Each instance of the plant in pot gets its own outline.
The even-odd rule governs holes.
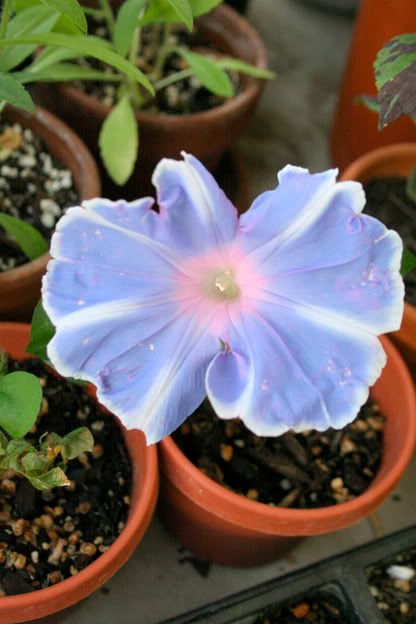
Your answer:
[[[287,166],[280,173],[277,189],[262,194],[241,218],[209,172],[195,157],[184,154],[184,161],[162,160],[153,174],[159,211],[150,197],[129,203],[96,199],[70,209],[58,224],[50,246],[53,259],[43,282],[43,305],[57,331],[47,347],[48,356],[61,373],[94,382],[100,402],[118,415],[127,427],[144,430],[148,444],[159,441],[162,478],[161,505],[163,519],[182,543],[203,558],[235,565],[251,565],[275,558],[302,536],[337,530],[356,522],[376,508],[398,481],[413,452],[416,425],[414,392],[408,371],[391,343],[376,336],[398,328],[402,319],[404,287],[400,272],[402,245],[400,237],[377,220],[361,214],[365,200],[360,183],[336,181],[336,170],[313,175],[303,168]]]
[[[266,69],[266,54],[263,44],[249,23],[231,9],[221,5],[221,0],[128,0],[122,4],[114,2],[111,8],[106,0],[100,0],[97,7],[85,10],[89,15],[91,32],[106,40],[109,49],[116,50],[142,69],[152,86],[152,92],[145,91],[134,82],[123,80],[119,72],[103,74],[101,65],[82,67],[86,71],[95,71],[96,80],[82,80],[72,85],[59,86],[49,89],[45,86],[38,90],[39,101],[58,114],[83,137],[93,153],[102,158],[104,189],[107,195],[119,197],[118,185],[123,186],[123,195],[129,199],[137,197],[138,191],[149,193],[149,179],[156,164],[163,156],[178,157],[182,149],[194,153],[212,169],[216,168],[222,155],[236,140],[252,113],[261,93],[264,80],[272,78],[274,74]],[[78,60],[72,64],[75,74]]]
[[[356,179],[364,184],[367,194],[367,212],[383,220],[388,226],[393,227],[399,232],[408,248],[407,261],[414,266],[416,249],[416,232],[415,228],[416,206],[416,143],[407,143],[383,147],[363,155],[351,164],[343,174],[343,179]],[[413,76],[416,69],[414,58],[416,51],[416,34],[406,34],[392,39],[380,50],[374,65],[376,82],[378,93],[376,97],[362,96],[362,102],[379,115],[379,128],[383,133],[385,128],[403,115],[413,119],[416,113],[416,98],[414,94],[416,82]],[[405,311],[401,330],[392,336],[408,363],[413,374],[416,373],[416,283],[412,272],[407,277],[406,300]]]
[[[40,295],[40,283],[47,264],[46,246],[41,241],[22,251],[10,236],[12,229],[25,227],[12,222],[18,216],[29,225],[35,225],[48,240],[56,221],[68,205],[100,194],[100,181],[94,160],[82,141],[62,122],[43,109],[36,109],[25,85],[41,80],[46,70],[49,78],[64,80],[72,70],[63,59],[78,54],[91,54],[110,64],[114,64],[134,81],[142,79],[141,72],[121,56],[110,50],[103,43],[85,34],[86,19],[82,9],[75,0],[44,3],[40,0],[12,11],[12,1],[4,2],[0,28],[0,180],[1,242],[0,267],[0,320],[29,320]],[[49,45],[39,57],[33,60],[32,53],[37,44]],[[79,67],[76,75],[85,75],[85,68]]]
[[[93,393],[84,386],[61,377],[40,359],[36,359],[27,352],[37,352],[39,336],[51,330],[45,324],[29,343],[29,325],[0,322],[0,343],[8,354],[8,375],[3,355],[0,385],[0,617],[3,624],[31,621],[55,613],[80,601],[108,580],[126,561],[142,538],[150,521],[156,501],[158,484],[156,451],[154,447],[146,447],[144,437],[137,432],[125,432],[114,417],[99,406]]]

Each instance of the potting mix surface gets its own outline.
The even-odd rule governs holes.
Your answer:
[[[367,199],[367,203],[364,212],[379,219],[389,228],[396,230],[403,239],[404,244],[412,253],[416,254],[416,203],[406,194],[406,178],[398,177],[390,177],[388,178],[374,178],[364,185]],[[411,272],[405,277],[406,293],[405,298],[408,303],[416,306],[416,271]]]
[[[0,123],[0,212],[22,219],[42,233],[45,238],[49,240],[57,221],[63,213],[65,208],[78,203],[79,197],[74,185],[71,172],[58,163],[55,158],[51,156],[43,142],[29,129],[24,129],[18,124],[11,124],[3,120]],[[26,263],[28,259],[10,236],[0,227],[0,272],[12,269]]]
[[[24,593],[47,587],[76,574],[108,549],[123,529],[129,513],[131,485],[131,464],[120,429],[113,417],[100,411],[96,402],[82,388],[58,377],[36,360],[18,362],[10,360],[9,371],[25,370],[40,376],[44,395],[40,418],[35,431],[30,432],[35,441],[45,432],[55,432],[62,436],[80,426],[87,426],[94,436],[95,444],[92,454],[84,454],[69,463],[66,472],[71,482],[70,486],[40,492],[10,470],[3,472],[0,484],[0,596]]]
[[[339,607],[333,601],[322,598],[305,599],[287,606],[275,607],[268,609],[255,620],[253,624],[300,624],[303,622],[305,624],[345,624],[346,622]]]
[[[221,420],[214,413],[209,403],[205,401],[187,421],[173,434],[173,438],[187,457],[210,478],[227,488],[250,499],[275,506],[297,508],[318,508],[348,501],[363,493],[369,486],[378,470],[381,462],[384,421],[377,404],[370,402],[363,406],[355,420],[347,427],[339,431],[330,429],[322,433],[310,430],[299,434],[288,433],[277,438],[259,437],[250,432],[240,420]]]
[[[150,112],[177,115],[191,114],[212,109],[222,104],[225,100],[221,97],[212,93],[205,88],[195,76],[181,80],[158,91],[155,99],[148,99],[145,94],[142,109]],[[145,26],[142,31],[142,44],[141,54],[137,61],[137,65],[144,73],[148,74],[152,72],[156,64],[157,53],[160,49],[161,41],[161,30],[158,25]],[[179,46],[191,49],[195,47],[195,51],[202,53],[213,59],[218,52],[204,40],[199,39],[197,34],[191,34],[183,26],[175,25],[170,34],[169,43],[172,47]],[[98,99],[103,104],[111,107],[115,105],[117,101],[118,82],[110,81],[83,81],[76,83],[77,88]],[[165,78],[188,67],[183,58],[174,52],[167,57],[160,79]],[[89,32],[99,37],[109,39],[108,31],[105,21],[95,17],[89,17]],[[114,73],[113,69],[94,59],[89,58],[78,60],[80,64],[107,72]],[[240,81],[237,72],[228,72],[237,94],[240,89]],[[203,50],[197,48],[203,44]]]
[[[414,624],[416,620],[416,547],[405,552],[399,553],[394,559],[377,566],[372,567],[368,572],[368,581],[370,590],[383,616],[386,624]]]

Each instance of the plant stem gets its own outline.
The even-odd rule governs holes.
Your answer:
[[[90,15],[96,17],[106,17],[106,15],[104,11],[100,9],[96,9],[88,7],[87,7],[83,5],[83,10],[86,15]]]
[[[175,83],[190,77],[193,75],[193,71],[188,68],[181,71],[172,74],[160,80],[154,84],[155,91],[159,91],[168,86]]]
[[[108,29],[110,34],[112,34],[114,30],[115,21],[114,16],[109,0],[100,0],[101,9],[104,16],[106,20]]]
[[[4,39],[6,34],[9,19],[12,8],[12,0],[5,0],[5,1],[1,17],[0,28],[0,39]]]
[[[163,25],[163,36],[153,73],[154,80],[158,81],[162,78],[164,65],[168,57],[172,50],[172,47],[170,43],[170,38],[172,30],[172,25],[169,23]]]

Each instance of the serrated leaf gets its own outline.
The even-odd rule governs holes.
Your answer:
[[[0,58],[0,71],[8,71],[19,65],[23,61],[32,54],[36,47],[36,42],[28,42],[27,45],[13,45],[15,40],[22,37],[29,36],[33,37],[39,34],[49,33],[56,24],[59,18],[59,14],[50,11],[48,7],[42,5],[38,5],[29,8],[15,15],[9,22],[6,34],[6,40],[10,41],[11,45],[2,51]]]
[[[69,433],[61,439],[60,444],[62,447],[61,453],[62,457],[65,462],[74,459],[84,452],[91,452],[94,445],[94,439],[89,429],[85,427],[81,427]]]
[[[410,272],[416,269],[416,256],[411,252],[405,248],[403,252],[402,262],[401,269],[401,273],[403,277],[407,275]]]
[[[45,311],[41,301],[39,301],[35,308],[32,319],[29,344],[26,349],[26,352],[34,355],[43,360],[47,360],[47,346],[48,344],[55,334],[55,328]]]
[[[38,71],[16,72],[11,75],[23,84],[38,82],[61,82],[79,80],[87,80],[111,82],[119,82],[123,79],[121,75],[93,69],[76,64],[66,63],[59,63],[49,66],[42,71]]]
[[[121,6],[117,14],[113,35],[113,39],[115,47],[121,55],[126,56],[130,49],[135,29],[138,23],[139,16],[145,5],[147,0],[126,0]]]
[[[199,79],[203,86],[213,93],[221,97],[228,98],[234,96],[234,89],[230,79],[226,72],[219,66],[217,62],[210,59],[204,55],[179,48],[176,48],[177,53],[181,55],[187,62],[194,75]]]
[[[217,66],[225,70],[235,71],[244,74],[248,75],[255,78],[262,79],[272,80],[276,77],[275,73],[269,70],[252,65],[235,58],[222,58],[217,61]]]
[[[178,21],[178,14],[167,0],[152,0],[141,21],[142,24],[159,23],[173,23]],[[198,17],[210,11],[218,5],[222,3],[223,0],[189,0],[190,7],[194,18]]]
[[[33,112],[35,110],[35,106],[30,95],[23,85],[11,75],[0,72],[0,100],[6,101],[6,102],[29,112]]]
[[[55,487],[59,487],[66,486],[70,485],[70,481],[62,469],[58,467],[55,467],[46,473],[36,477],[28,477],[32,486],[39,490],[47,490],[52,489]]]
[[[13,239],[23,252],[30,260],[34,260],[48,252],[49,248],[48,244],[41,234],[32,226],[22,220],[0,212],[0,224]]]
[[[415,84],[416,78],[416,34],[404,34],[393,38],[379,51],[374,65],[380,110],[379,124],[382,129],[402,115],[412,116],[416,114]]]
[[[34,452],[30,452],[25,454],[22,458],[20,463],[21,463],[22,472],[27,476],[37,476],[48,471],[49,463],[47,457],[42,453]]]
[[[85,34],[88,28],[86,18],[83,10],[80,4],[75,0],[40,0],[41,2],[67,19],[80,31]]]
[[[33,426],[38,416],[42,399],[42,390],[39,379],[34,375],[21,371],[17,371],[9,374],[0,378],[0,427],[9,435],[14,438],[22,438]]]
[[[146,88],[150,93],[154,94],[154,90],[152,85],[148,79],[138,68],[109,47],[105,42],[95,37],[80,35],[69,35],[58,33],[47,33],[34,36],[21,37],[11,40],[8,39],[0,40],[0,47],[11,45],[16,46],[31,43],[38,45],[52,45],[67,48],[75,51],[84,56],[91,56],[118,69],[127,76],[136,81]]]
[[[110,112],[107,116],[101,128],[99,139],[100,152],[107,171],[112,179],[119,185],[123,185],[131,175],[137,159],[139,140],[138,123],[133,108],[127,95],[125,95]]]

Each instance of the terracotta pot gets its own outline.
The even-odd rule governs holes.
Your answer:
[[[143,194],[151,192],[150,180],[154,167],[162,157],[179,158],[182,149],[201,159],[212,171],[217,166],[222,154],[234,144],[252,115],[265,83],[248,77],[242,77],[242,93],[209,111],[184,115],[167,115],[141,111],[137,113],[140,130],[140,149],[136,169],[128,182],[122,189],[112,183],[102,167],[102,176],[105,195],[117,199],[122,195],[125,199],[134,199]],[[197,20],[197,32],[221,51],[262,68],[267,66],[266,52],[263,43],[255,31],[245,19],[228,6],[221,6]],[[102,123],[111,109],[92,97],[72,86],[63,85],[43,86],[37,89],[37,99],[65,120],[83,139],[101,163],[98,151],[98,136]]]
[[[71,171],[77,189],[81,199],[87,199],[101,195],[100,179],[96,165],[90,153],[84,144],[71,129],[50,113],[40,108],[33,114],[7,107],[3,114],[8,121],[19,123],[22,127],[31,129],[45,144],[52,155],[63,165]],[[33,310],[40,297],[41,279],[45,271],[50,256],[46,255],[10,271],[0,273],[0,320],[31,320]]]
[[[334,164],[342,170],[359,156],[375,148],[389,144],[416,140],[416,126],[409,118],[401,118],[380,132],[378,128],[378,115],[355,103],[355,97],[362,95],[376,95],[373,66],[377,53],[389,39],[399,34],[416,31],[416,3],[412,0],[361,0],[361,9],[358,15],[347,63],[342,83],[332,131],[331,142],[332,157]]]
[[[380,379],[372,389],[371,396],[378,402],[386,420],[382,465],[375,479],[366,492],[351,501],[329,507],[311,510],[302,510],[273,507],[250,500],[226,489],[209,478],[187,459],[170,436],[160,443],[161,495],[160,499],[162,518],[166,525],[183,545],[201,558],[232,566],[248,566],[265,563],[277,558],[291,547],[301,536],[311,536],[340,530],[357,522],[371,513],[380,505],[397,483],[411,458],[416,437],[416,405],[413,385],[408,371],[398,352],[388,339],[384,338],[383,345],[388,355],[388,362]]]
[[[405,143],[379,148],[365,154],[350,164],[341,176],[341,180],[356,180],[364,183],[375,177],[402,176],[407,177],[416,166],[416,143]],[[416,308],[409,304],[405,304],[405,310],[401,328],[398,332],[393,333],[391,337],[401,352],[409,367],[412,374],[416,379]]]
[[[0,624],[12,624],[34,620],[53,614],[78,602],[92,593],[108,581],[129,558],[143,537],[153,515],[158,491],[158,476],[156,446],[146,446],[144,435],[137,431],[122,431],[133,465],[133,485],[131,499],[131,507],[126,527],[110,548],[96,560],[76,575],[53,586],[32,593],[13,596],[0,597]],[[21,359],[29,357],[25,352],[30,330],[29,325],[10,323],[0,323],[0,344],[11,356]]]

